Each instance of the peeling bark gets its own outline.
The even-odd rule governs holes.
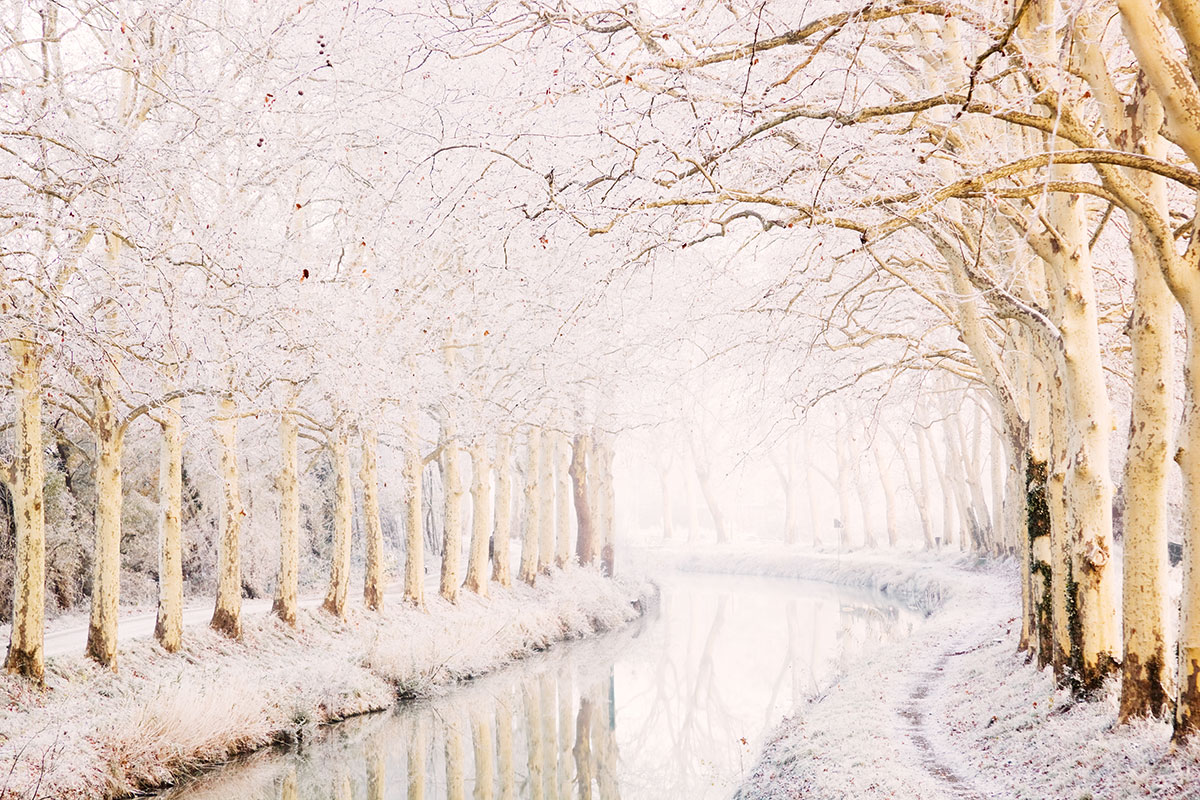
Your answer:
[[[335,474],[335,494],[333,534],[329,584],[322,608],[340,619],[346,619],[346,603],[348,595],[352,530],[353,500],[349,451],[349,431],[344,421],[340,421],[333,433],[332,445]]]
[[[368,610],[382,611],[385,584],[384,575],[384,544],[380,513],[377,451],[378,447],[378,437],[375,428],[367,425],[362,431],[362,462],[359,475],[363,488],[363,506],[366,566],[364,586],[364,604]]]
[[[181,411],[181,400],[177,398],[166,402],[161,425],[162,435],[159,477],[158,519],[159,537],[159,592],[155,631],[155,638],[167,652],[177,652],[182,644],[182,616],[183,594],[182,563],[182,449],[183,441]]]
[[[222,495],[220,517],[217,597],[210,627],[232,638],[239,638],[241,634],[241,586],[240,535],[242,518],[245,514],[240,495],[237,438],[237,406],[232,394],[226,393],[219,399],[216,429],[221,451]]]
[[[471,490],[472,510],[472,534],[470,546],[467,575],[464,586],[467,590],[482,596],[488,596],[488,552],[492,531],[490,484],[491,470],[488,462],[486,441],[482,436],[475,439],[470,449],[470,456],[472,463],[472,485]]]
[[[17,531],[13,621],[5,664],[6,671],[28,678],[40,685],[44,679],[45,532],[43,495],[45,478],[41,428],[42,397],[41,392],[41,360],[31,334],[26,338],[12,340],[10,346],[15,365],[13,384],[17,405],[15,453],[11,481],[14,513]]]
[[[424,548],[422,502],[422,479],[424,467],[420,452],[415,406],[410,408],[406,424],[406,448],[404,456],[403,476],[405,489],[405,525],[406,557],[404,587],[404,602],[420,608],[424,608]]]
[[[525,515],[520,564],[519,579],[523,582],[533,586],[538,571],[539,557],[540,513],[541,509],[539,480],[541,476],[540,459],[540,429],[532,427],[528,435],[527,450],[528,454],[524,489],[525,507]]]
[[[280,417],[280,433],[282,460],[281,470],[275,482],[280,494],[280,567],[272,612],[291,627],[296,624],[298,608],[298,580],[300,507],[298,478],[298,426],[293,414],[285,412]]]
[[[591,451],[590,437],[585,434],[578,434],[574,437],[572,449],[572,459],[569,469],[572,485],[577,521],[577,556],[581,565],[589,565],[595,562],[596,552],[590,490],[588,484],[589,479],[587,465],[588,456]]]
[[[115,406],[113,375],[106,370],[106,374],[95,381],[93,395],[93,430],[97,449],[95,475],[96,497],[95,522],[95,546],[91,608],[85,654],[101,665],[116,671],[117,628],[120,585],[120,548],[123,492],[121,463],[123,447],[123,431]]]
[[[572,499],[569,472],[571,453],[570,441],[564,433],[556,432],[553,436],[554,469],[555,475],[556,545],[555,564],[561,568],[565,566],[571,561],[571,542],[572,536],[571,515],[571,505]]]
[[[498,438],[495,471],[495,503],[493,545],[493,570],[492,579],[507,588],[512,585],[510,546],[512,511],[511,507],[512,493],[512,436],[503,432]]]
[[[462,511],[464,491],[459,461],[459,449],[456,431],[451,423],[447,423],[443,429],[442,455],[444,494],[444,514],[443,547],[439,594],[451,603],[456,603],[461,582],[461,571],[463,526]]]

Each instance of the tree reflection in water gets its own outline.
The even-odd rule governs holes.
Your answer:
[[[762,579],[680,576],[665,580],[662,604],[630,628],[596,639],[562,646],[501,673],[448,690],[444,696],[308,732],[300,745],[262,751],[161,795],[162,800],[295,800],[303,799],[406,800],[639,800],[726,798],[742,771],[752,764],[763,735],[871,648],[906,635],[919,618],[869,594],[851,593],[816,585]]]

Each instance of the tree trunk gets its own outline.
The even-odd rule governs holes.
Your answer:
[[[1072,619],[1072,653],[1081,692],[1089,693],[1098,689],[1106,676],[1115,670],[1120,639],[1117,618],[1117,589],[1115,576],[1110,568],[1113,488],[1109,475],[1109,439],[1112,421],[1101,358],[1096,297],[1081,198],[1057,193],[1050,198],[1050,212],[1063,248],[1047,270],[1055,275],[1053,291],[1061,322],[1065,401],[1070,413],[1070,453],[1064,489],[1068,500],[1068,538],[1070,550],[1069,585],[1074,587]],[[1069,181],[1081,171],[1075,167],[1059,165],[1051,172]]]
[[[923,527],[924,545],[926,550],[935,549],[936,545],[929,508],[931,497],[932,478],[929,473],[929,465],[932,459],[929,450],[929,444],[922,428],[916,427],[914,431],[918,449],[919,496],[916,500]],[[917,495],[916,489],[913,496]]]
[[[509,434],[502,433],[498,436],[495,472],[495,505],[493,547],[493,570],[492,579],[504,587],[510,587],[512,583],[511,571],[510,540],[512,516],[512,462],[511,458],[512,438]]]
[[[946,464],[950,462],[949,447],[944,445],[946,455],[944,461],[938,458],[933,443],[932,431],[927,428],[927,442],[937,479],[937,484],[941,492],[943,506],[942,515],[942,545],[948,546],[954,543],[956,531],[956,506],[954,489],[949,485],[949,481],[946,471]]]
[[[93,394],[93,427],[97,450],[95,473],[96,500],[95,521],[95,547],[91,609],[85,654],[100,664],[116,671],[117,626],[119,613],[121,524],[123,495],[121,462],[123,433],[114,404],[112,378],[107,375],[96,381]]]
[[[329,585],[322,608],[340,619],[345,619],[349,584],[353,507],[353,498],[349,449],[349,431],[344,422],[339,422],[333,434],[333,456],[335,472],[335,496],[333,536]]]
[[[1172,318],[1173,302],[1149,230],[1133,217],[1131,248],[1135,271],[1133,308],[1128,328],[1132,354],[1133,386],[1128,446],[1123,481],[1125,498],[1122,588],[1122,677],[1119,719],[1165,715],[1171,697],[1169,655],[1173,649],[1167,624],[1168,536],[1167,472],[1170,456],[1174,365]],[[1134,118],[1145,154],[1163,159],[1166,147],[1158,132],[1163,125],[1162,109],[1155,97],[1147,96],[1145,84],[1139,81]],[[1132,176],[1149,200],[1166,218],[1168,207],[1164,179],[1148,172]]]
[[[804,445],[805,479],[809,509],[811,532],[811,543],[814,548],[820,548],[823,543],[821,533],[823,520],[820,511],[820,505],[814,477],[814,455],[811,436],[807,427],[804,430]]]
[[[614,576],[615,558],[615,496],[613,463],[614,459],[613,445],[610,436],[595,436],[597,442],[598,506],[601,510],[597,517],[599,524],[600,555],[604,575]]]
[[[1184,529],[1184,571],[1178,646],[1178,693],[1175,710],[1174,740],[1181,741],[1200,728],[1200,394],[1197,390],[1200,374],[1200,298],[1196,297],[1191,304],[1184,304],[1188,333],[1185,360],[1185,385],[1184,422],[1175,458],[1183,476],[1184,502],[1187,513]]]
[[[1016,542],[1010,538],[1011,529],[1006,525],[1004,506],[1004,495],[1007,463],[1003,444],[997,436],[993,435],[990,456],[992,499],[992,525],[998,550],[997,555],[1012,555],[1015,551]]]
[[[851,503],[849,489],[850,472],[848,449],[846,442],[846,435],[842,421],[838,419],[838,427],[836,433],[836,465],[837,469],[836,482],[841,526],[839,530],[839,548],[843,550],[849,550],[852,546],[849,533],[850,525]]]
[[[231,393],[225,393],[219,401],[216,428],[221,450],[222,494],[219,537],[217,598],[210,626],[228,637],[237,638],[241,636],[241,591],[240,536],[242,518],[245,514],[240,496],[237,438],[237,405]]]
[[[182,606],[183,602],[181,517],[182,511],[182,449],[183,441],[181,411],[181,399],[175,398],[166,403],[161,424],[162,436],[159,477],[159,591],[155,633],[155,638],[167,652],[177,652],[182,644]]]
[[[540,509],[539,514],[539,547],[538,568],[540,572],[547,572],[554,563],[556,550],[555,509],[554,446],[554,433],[543,429],[540,436],[540,453],[539,457],[540,475],[538,479]]]
[[[696,459],[696,477],[711,516],[719,545],[727,543],[729,539],[724,517],[717,498],[711,484],[710,475],[708,464]]]
[[[553,444],[555,483],[555,501],[557,542],[555,563],[560,568],[564,567],[571,561],[571,499],[571,489],[569,473],[571,454],[570,442],[565,433],[557,432],[553,434]]]
[[[591,449],[590,437],[585,434],[577,434],[573,440],[571,464],[568,471],[572,481],[573,496],[577,520],[577,556],[580,563],[585,566],[594,563],[596,552],[592,510],[590,502],[591,493],[588,486],[589,477],[587,467],[587,459]]]
[[[422,501],[422,480],[424,466],[420,451],[420,442],[418,434],[416,408],[410,407],[406,425],[406,447],[403,470],[406,503],[405,514],[406,560],[404,587],[404,601],[419,608],[424,608],[424,547]]]
[[[541,477],[540,458],[540,429],[532,426],[528,435],[527,449],[528,455],[524,490],[525,506],[525,515],[520,564],[519,579],[532,586],[536,579],[539,561],[540,509],[539,482]]]
[[[382,525],[380,515],[378,470],[377,461],[378,439],[375,427],[367,426],[362,431],[362,461],[359,476],[363,486],[363,505],[366,566],[364,588],[364,604],[368,610],[379,611],[383,608],[385,583],[384,576],[384,547]]]
[[[874,449],[874,456],[885,500],[886,528],[889,546],[893,548],[898,547],[898,530],[895,486],[894,481],[882,454],[881,444],[877,443]]]
[[[1049,394],[1051,445],[1047,493],[1051,527],[1051,553],[1052,651],[1049,657],[1060,685],[1067,683],[1072,651],[1071,615],[1068,611],[1070,604],[1070,562],[1067,523],[1069,503],[1065,489],[1067,453],[1067,432],[1066,411],[1058,368],[1053,367]]]
[[[444,484],[444,522],[443,547],[439,594],[451,603],[457,603],[459,587],[462,581],[461,572],[463,525],[462,513],[464,490],[459,462],[459,451],[455,428],[448,422],[443,429],[442,455]]]
[[[281,470],[275,483],[280,493],[280,562],[279,575],[272,610],[283,622],[291,626],[296,624],[298,608],[298,581],[300,506],[298,479],[298,426],[293,414],[285,412],[280,417],[280,435],[282,459]]]
[[[489,466],[486,441],[482,435],[473,441],[470,451],[472,470],[471,500],[472,504],[472,533],[466,579],[464,585],[466,589],[478,595],[488,596],[488,554],[492,531],[490,486],[491,470]]]
[[[5,670],[31,679],[40,685],[44,679],[45,532],[43,496],[45,477],[41,429],[41,361],[30,333],[26,339],[13,339],[10,346],[15,363],[13,386],[17,405],[16,442],[11,481],[16,533],[16,552],[13,618]]]

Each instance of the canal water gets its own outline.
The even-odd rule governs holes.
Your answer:
[[[715,800],[729,797],[758,754],[766,735],[789,713],[826,689],[849,665],[869,651],[905,637],[921,617],[878,595],[805,582],[763,578],[682,574],[663,577],[661,602],[628,628],[595,639],[562,645],[501,672],[450,690],[446,695],[330,726],[298,746],[269,749],[200,776],[161,795],[162,800],[566,800]]]

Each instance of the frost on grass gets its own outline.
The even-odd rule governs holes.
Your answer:
[[[950,598],[956,579],[944,569],[948,560],[958,560],[963,556],[920,553],[906,553],[902,561],[879,551],[844,553],[817,552],[772,544],[738,549],[691,547],[685,550],[657,549],[652,557],[684,571],[747,575],[824,582],[854,588],[877,591],[915,610],[930,613],[939,608]]]
[[[981,565],[940,557],[906,555],[888,565],[877,564],[881,556],[788,555],[775,550],[730,558],[731,569],[752,574],[786,575],[860,585],[866,580],[922,595],[922,587],[937,587],[944,603],[911,638],[899,645],[877,650],[777,728],[738,794],[739,800],[773,800],[796,797],[931,800],[939,798],[1057,799],[1200,798],[1200,743],[1172,751],[1169,724],[1155,720],[1117,726],[1118,685],[1111,681],[1094,701],[1076,704],[1066,691],[1057,690],[1050,670],[1040,671],[1015,650],[1020,622],[1016,579],[1011,565]]]
[[[118,676],[79,656],[50,660],[45,692],[30,689],[24,681],[9,677],[0,679],[5,701],[0,720],[0,799],[45,795],[62,799],[122,795],[171,782],[181,772],[280,740],[311,735],[314,726],[391,706],[397,697],[428,696],[457,681],[490,672],[559,641],[618,627],[638,615],[632,603],[645,593],[645,587],[603,578],[593,570],[570,568],[540,578],[536,589],[522,585],[506,590],[494,585],[488,601],[465,593],[457,606],[433,597],[426,612],[395,604],[379,614],[354,609],[344,623],[318,610],[302,612],[296,630],[265,616],[247,624],[241,641],[232,642],[206,629],[188,631],[183,651],[171,656],[149,641],[134,642],[121,650]]]

